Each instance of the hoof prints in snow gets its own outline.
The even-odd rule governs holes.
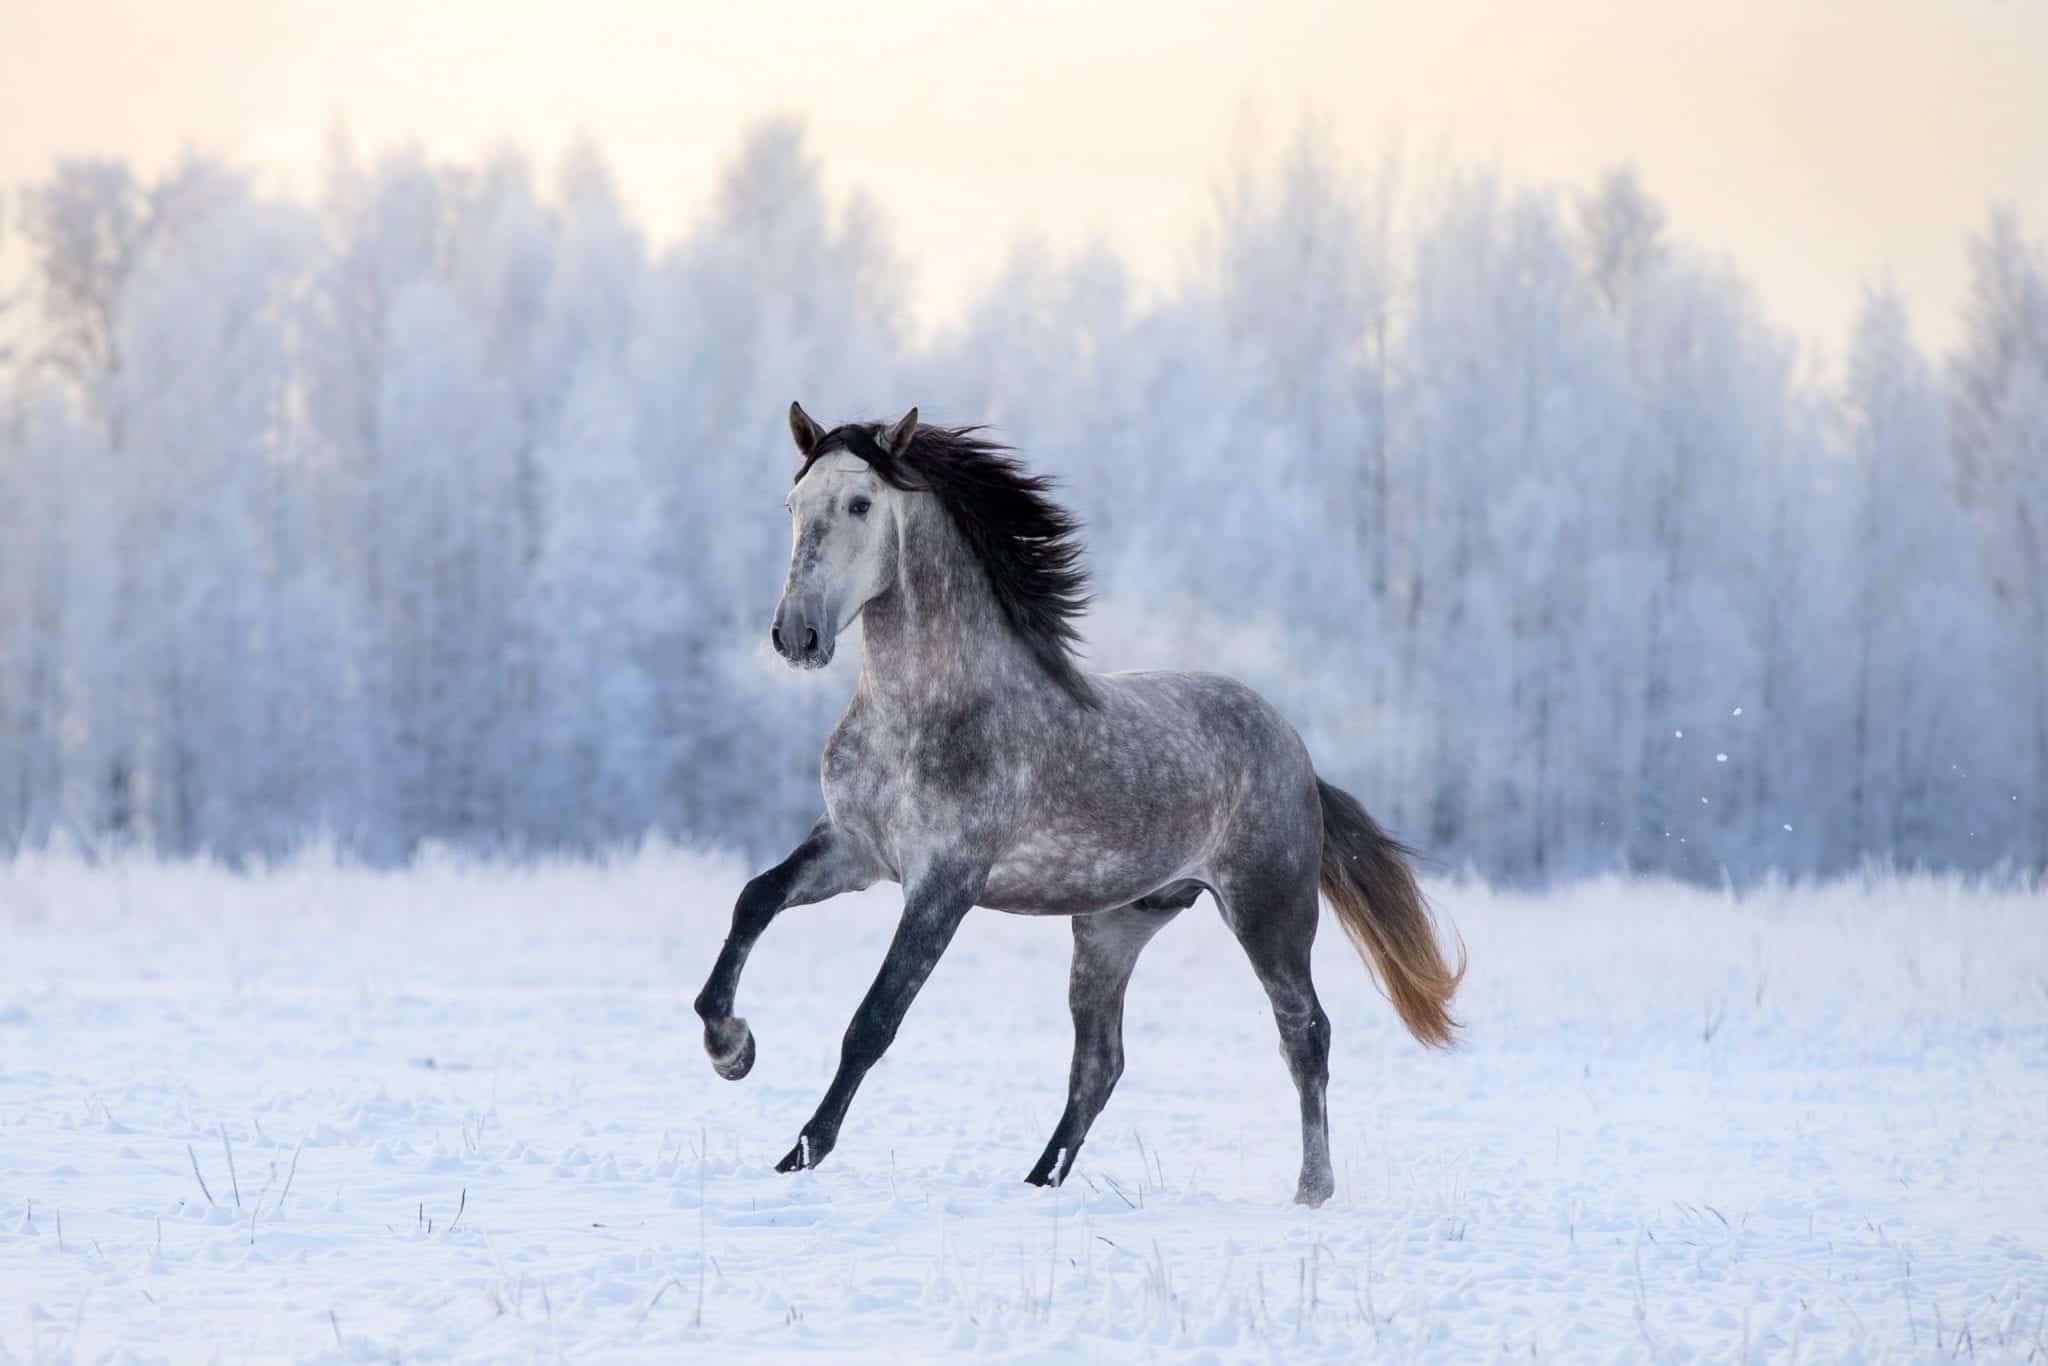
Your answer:
[[[1470,945],[1465,1047],[1441,1057],[1411,1043],[1339,935],[1323,934],[1316,972],[1335,1031],[1330,1105],[1338,1195],[1318,1213],[1292,1206],[1298,1126],[1265,1001],[1226,931],[1198,906],[1154,944],[1131,987],[1125,1078],[1062,1190],[1022,1184],[1064,1102],[1066,927],[977,913],[860,1095],[830,1161],[794,1178],[770,1172],[814,1103],[894,921],[885,891],[784,916],[754,955],[741,1003],[760,1040],[755,1073],[736,1085],[711,1074],[689,1009],[745,870],[659,851],[609,867],[507,870],[432,863],[395,875],[302,864],[248,879],[193,866],[101,868],[30,858],[0,868],[0,1358],[619,1359],[917,1359],[951,1351],[1030,1360],[1459,1360],[1506,1352],[1549,1360],[2048,1359],[2048,940],[2042,896],[1925,880],[1765,892],[1742,901],[1662,884],[1595,883],[1533,899],[1444,884],[1435,900]]]

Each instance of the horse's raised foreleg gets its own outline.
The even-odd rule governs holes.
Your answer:
[[[755,1042],[745,1020],[732,1015],[740,974],[751,948],[776,915],[791,907],[810,904],[870,885],[875,879],[846,836],[822,818],[804,842],[781,863],[750,880],[735,903],[730,931],[713,968],[693,1006],[705,1025],[705,1047],[718,1074],[734,1081],[747,1075],[755,1059]]]
[[[877,978],[858,1007],[844,1037],[840,1064],[826,1093],[792,1150],[776,1165],[781,1173],[817,1166],[834,1147],[844,1116],[862,1079],[889,1047],[910,1005],[982,890],[986,869],[974,872],[958,867],[935,870],[913,880],[906,889],[906,907]]]
[[[1074,949],[1068,990],[1075,1037],[1066,1106],[1046,1148],[1025,1179],[1033,1185],[1054,1186],[1063,1183],[1092,1124],[1103,1109],[1123,1071],[1122,1023],[1126,988],[1144,945],[1179,912],[1180,906],[1150,907],[1142,903],[1073,918]]]

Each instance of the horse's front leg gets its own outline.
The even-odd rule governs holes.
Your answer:
[[[843,1119],[861,1080],[889,1047],[908,1008],[982,890],[987,871],[955,866],[930,870],[907,885],[905,909],[879,974],[855,1013],[843,1039],[841,1061],[826,1094],[792,1150],[776,1165],[784,1173],[818,1165],[835,1145]]]
[[[756,1054],[755,1042],[745,1020],[732,1015],[741,970],[753,946],[767,926],[781,911],[866,887],[876,878],[848,836],[822,818],[803,843],[781,863],[753,878],[742,891],[734,907],[731,930],[694,1007],[705,1025],[705,1046],[716,1071],[726,1079],[739,1080],[751,1070]]]

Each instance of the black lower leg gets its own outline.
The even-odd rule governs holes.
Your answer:
[[[705,1027],[705,1047],[719,1075],[734,1081],[746,1075],[755,1061],[755,1042],[745,1020],[732,1014],[740,976],[752,947],[775,917],[788,906],[820,900],[860,884],[860,879],[850,875],[839,842],[830,828],[822,824],[786,860],[750,880],[735,903],[730,931],[694,1006]]]
[[[777,1171],[788,1172],[818,1165],[835,1145],[843,1119],[863,1078],[889,1047],[910,1005],[944,951],[981,888],[981,878],[956,874],[930,877],[907,895],[904,913],[878,976],[856,1011],[844,1037],[840,1064],[826,1093],[792,1150],[777,1164]]]

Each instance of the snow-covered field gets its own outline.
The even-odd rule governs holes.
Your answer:
[[[0,868],[0,1360],[912,1360],[950,1353],[1019,1360],[1822,1360],[2048,1360],[2048,900],[1913,879],[1725,896],[1662,884],[1596,883],[1536,898],[1439,883],[1434,899],[1470,945],[1465,1047],[1446,1057],[1413,1045],[1331,924],[1319,941],[1319,983],[1336,1028],[1330,1103],[1339,1192],[1321,1212],[1295,1208],[1296,1109],[1263,996],[1206,902],[1153,943],[1131,989],[1127,1074],[1064,1191],[1020,1183],[1061,1108],[1067,1059],[1066,925],[976,913],[864,1089],[828,1165],[790,1178],[770,1171],[816,1100],[894,919],[890,888],[784,917],[755,953],[739,1000],[761,1043],[758,1067],[738,1085],[712,1075],[690,1009],[744,870],[722,860],[655,851],[608,866],[507,870],[436,860],[385,875],[311,859],[248,879],[203,867],[24,859]]]

